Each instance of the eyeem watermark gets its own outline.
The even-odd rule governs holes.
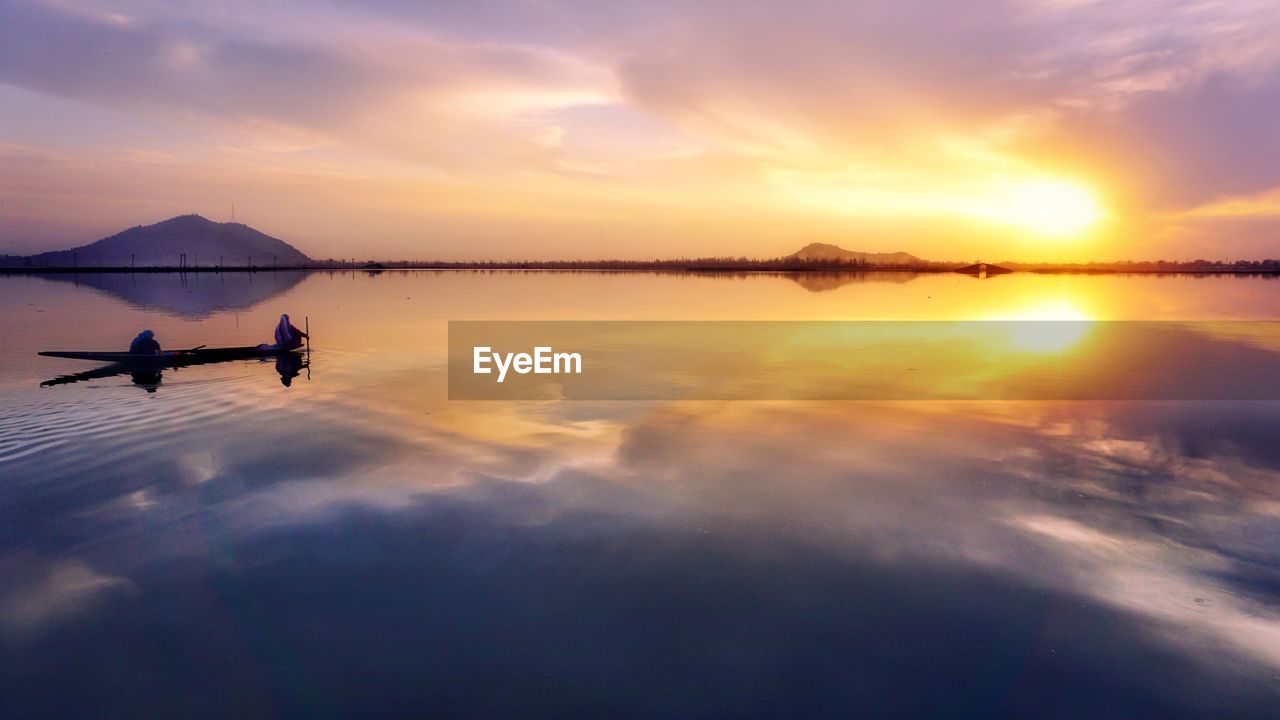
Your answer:
[[[1029,321],[449,321],[448,393],[453,400],[1064,400],[1185,401],[1189,400],[1280,401],[1280,321]]]
[[[532,353],[498,352],[487,346],[475,346],[473,350],[473,359],[472,370],[473,374],[492,374],[496,371],[498,383],[503,383],[509,370],[521,375],[531,374],[544,375],[582,374],[582,357],[580,353],[572,352],[556,352],[549,346],[535,346]]]

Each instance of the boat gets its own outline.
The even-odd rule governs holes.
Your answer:
[[[123,352],[97,351],[45,351],[37,353],[42,356],[69,359],[119,363],[154,365],[198,364],[204,362],[278,356],[292,352],[297,349],[285,348],[272,345],[213,348],[200,347],[191,349],[166,351],[156,354],[146,354]]]
[[[162,371],[204,365],[242,360],[275,358],[276,369],[283,376],[293,377],[302,369],[309,367],[309,360],[304,360],[302,351],[265,345],[251,347],[201,348],[163,352],[159,354],[141,354],[122,352],[51,351],[38,353],[45,356],[105,362],[110,363],[90,370],[62,376],[39,383],[43,387],[67,384],[124,375],[131,375],[135,384],[154,390],[159,384]]]

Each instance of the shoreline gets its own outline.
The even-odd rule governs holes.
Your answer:
[[[424,263],[420,264],[375,267],[327,266],[260,267],[256,266],[200,267],[161,266],[141,267],[0,267],[0,275],[93,274],[196,274],[302,272],[356,272],[375,273],[405,271],[514,272],[570,272],[696,274],[731,274],[754,273],[785,274],[842,274],[879,273],[934,274],[952,273],[977,277],[976,273],[964,272],[957,268],[921,267],[857,267],[823,266],[806,267],[706,266],[699,265],[675,266],[665,264],[622,267],[604,265],[573,267],[548,267],[535,264],[503,264]],[[1017,273],[1049,275],[1203,275],[1280,276],[1280,270],[1265,269],[1203,268],[1134,269],[1046,267],[1007,269],[986,277]]]

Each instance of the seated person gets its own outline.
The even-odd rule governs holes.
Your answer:
[[[161,354],[161,348],[159,344],[154,338],[154,334],[150,329],[142,331],[132,341],[129,348],[129,353],[136,354]]]
[[[276,347],[283,349],[295,349],[300,347],[304,344],[302,339],[309,336],[291,324],[288,314],[282,314],[279,322],[276,327],[274,337]]]

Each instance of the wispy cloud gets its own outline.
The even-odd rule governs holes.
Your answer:
[[[933,3],[807,2],[586,3],[579,0],[470,3],[225,3],[214,8],[142,1],[72,3],[1,0],[0,83],[49,100],[24,103],[16,124],[29,129],[38,113],[64,119],[78,106],[113,113],[113,132],[55,121],[45,133],[0,134],[0,141],[61,148],[74,138],[80,163],[92,165],[118,150],[129,121],[152,131],[130,139],[129,149],[177,156],[199,170],[289,162],[371,180],[349,197],[369,198],[390,182],[401,195],[423,180],[452,183],[451,197],[486,187],[517,195],[538,184],[539,208],[559,207],[566,217],[607,187],[619,213],[650,217],[653,204],[697,205],[707,218],[757,206],[761,214],[738,224],[741,250],[764,250],[783,230],[826,222],[839,233],[891,216],[916,229],[928,224],[930,199],[1006,178],[1066,177],[1096,189],[1124,229],[1177,233],[1163,218],[1233,196],[1250,196],[1280,185],[1280,131],[1264,120],[1280,110],[1280,14],[1271,2],[1162,0]],[[845,190],[831,179],[857,176],[899,199],[860,216],[857,182]],[[609,227],[642,256],[663,242],[644,222]],[[853,202],[796,202],[794,187],[826,187]],[[1237,254],[1265,247],[1255,233],[1220,240]],[[362,201],[326,207],[336,225],[354,222]],[[441,218],[420,202],[403,210],[417,225]],[[126,173],[140,186],[155,187],[159,179],[140,165]],[[409,226],[385,244],[405,254]],[[496,218],[485,232],[496,234],[519,227]],[[290,191],[282,187],[268,198],[287,204]],[[945,242],[920,251],[949,256]],[[64,205],[60,218],[82,216]]]
[[[1197,218],[1238,217],[1265,217],[1280,216],[1280,188],[1274,188],[1260,193],[1226,198],[1193,208],[1181,214],[1182,217]]]

